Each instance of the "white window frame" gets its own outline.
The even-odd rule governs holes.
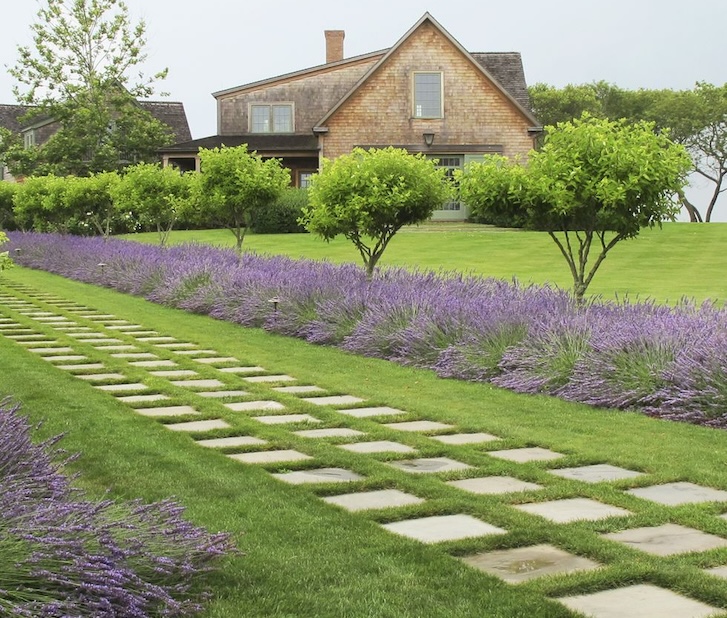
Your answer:
[[[24,143],[24,148],[28,149],[36,145],[36,136],[35,129],[31,129],[26,131],[23,135]]]
[[[443,71],[414,71],[412,74],[411,90],[412,94],[412,117],[415,119],[440,119],[444,117],[444,80]],[[418,75],[438,75],[440,88],[439,99],[439,113],[436,115],[425,115],[418,109],[417,100],[417,91],[416,84]]]
[[[248,129],[249,133],[260,134],[289,134],[295,132],[295,107],[293,102],[250,102],[248,108]],[[290,131],[274,131],[274,107],[286,107],[290,109]],[[268,122],[269,130],[265,131],[255,131],[253,128],[253,109],[256,107],[268,107]]]

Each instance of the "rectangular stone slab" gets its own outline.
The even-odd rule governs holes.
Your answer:
[[[260,401],[241,402],[237,402],[222,404],[227,408],[234,411],[245,411],[268,410],[279,410],[284,409],[284,405],[276,401],[272,401],[258,400]]]
[[[193,407],[185,405],[181,405],[177,406],[158,407],[146,408],[140,408],[136,410],[138,414],[150,417],[170,417],[188,415],[196,415],[200,414]]]

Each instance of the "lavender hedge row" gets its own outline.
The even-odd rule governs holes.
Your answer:
[[[20,264],[144,297],[155,302],[278,333],[302,338],[310,342],[337,346],[351,352],[435,370],[442,377],[485,381],[523,393],[545,393],[592,405],[638,410],[657,417],[727,428],[727,309],[708,303],[698,306],[687,301],[673,307],[651,303],[595,302],[577,306],[566,291],[448,273],[419,273],[394,269],[381,270],[371,282],[358,266],[246,254],[241,261],[234,251],[196,245],[179,246],[167,249],[127,241],[52,235],[10,233],[13,255]],[[277,306],[268,300],[279,297]]]
[[[91,616],[98,617],[189,616],[199,612],[205,595],[196,584],[197,575],[210,569],[217,558],[232,550],[226,534],[211,534],[184,521],[181,507],[170,501],[147,504],[89,500],[78,490],[72,488],[63,474],[55,445],[59,438],[40,444],[32,443],[29,423],[8,400],[0,401],[0,615],[35,618],[44,617]]]

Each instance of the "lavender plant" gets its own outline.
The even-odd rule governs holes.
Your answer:
[[[416,272],[386,268],[370,281],[365,271],[355,266],[248,254],[242,263],[235,251],[197,245],[179,246],[167,249],[125,241],[42,234],[9,233],[11,248],[21,248],[18,261],[23,265],[148,298],[153,301],[245,325],[304,339],[312,343],[334,345],[352,352],[434,370],[442,377],[488,381],[516,391],[546,393],[592,405],[640,410],[657,417],[727,428],[727,309],[707,303],[698,307],[685,301],[674,307],[624,301],[577,303],[563,290],[446,273]]]
[[[63,472],[56,445],[58,438],[39,444],[32,443],[29,421],[18,413],[18,407],[7,400],[0,401],[0,614],[31,618],[46,617],[87,616],[100,617],[189,616],[200,611],[205,594],[197,584],[199,575],[211,569],[218,558],[233,550],[228,535],[208,533],[182,519],[183,509],[172,501],[144,504],[140,502],[118,503],[109,500],[93,501],[72,487]]]

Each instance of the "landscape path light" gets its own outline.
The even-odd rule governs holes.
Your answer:
[[[278,304],[279,304],[281,300],[278,296],[274,296],[267,301],[272,304],[274,312],[277,312],[278,308]]]

